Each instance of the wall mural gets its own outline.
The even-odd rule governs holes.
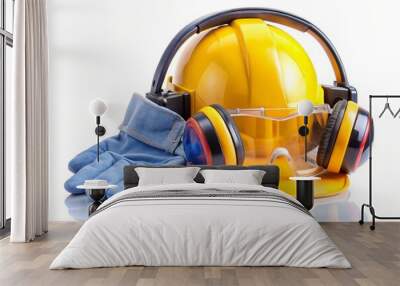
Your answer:
[[[146,96],[134,95],[129,104],[118,134],[101,141],[99,137],[105,132],[100,124],[100,116],[106,111],[100,100],[93,103],[92,110],[96,120],[99,143],[84,151],[70,161],[69,169],[74,175],[65,182],[65,189],[72,194],[64,200],[71,216],[81,220],[87,217],[88,206],[93,202],[85,194],[85,188],[91,190],[91,197],[100,202],[123,189],[123,167],[127,165],[257,165],[274,164],[280,167],[280,190],[299,198],[299,188],[307,189],[311,185],[315,200],[312,212],[320,219],[359,216],[359,207],[350,200],[350,174],[368,159],[368,152],[372,141],[373,125],[368,111],[357,104],[357,89],[350,84],[339,54],[331,42],[321,30],[304,19],[281,11],[254,8],[240,10],[240,15],[234,10],[208,15],[186,26],[173,38],[162,55],[154,75],[151,89]],[[278,27],[274,23],[287,26],[301,31],[310,30],[314,39],[323,47],[329,58],[335,77],[333,83],[328,85],[318,82],[315,68],[307,52],[289,33]],[[167,77],[167,71],[176,53],[189,38],[192,44],[184,47],[173,74]],[[161,88],[166,79],[168,88]]]

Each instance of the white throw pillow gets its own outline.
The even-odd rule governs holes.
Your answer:
[[[139,179],[138,185],[140,186],[157,185],[174,184],[195,183],[194,179],[201,168],[197,167],[193,167],[171,168],[154,168],[142,167],[138,167],[134,169],[138,175]]]
[[[210,169],[206,169],[199,172],[204,177],[205,183],[233,183],[238,184],[257,185],[261,185],[263,178],[265,174],[265,171],[259,170],[224,170]]]

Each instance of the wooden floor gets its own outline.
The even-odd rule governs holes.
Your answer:
[[[10,244],[7,238],[0,241],[0,286],[35,285],[71,286],[80,285],[165,285],[169,286],[192,285],[286,285],[400,285],[400,223],[378,223],[375,232],[370,231],[367,225],[361,226],[356,223],[327,223],[322,225],[329,235],[352,263],[353,268],[349,270],[329,269],[307,269],[280,267],[137,267],[109,268],[82,270],[48,270],[49,264],[73,236],[78,229],[80,225],[76,223],[51,223],[49,234],[32,243],[26,244]]]

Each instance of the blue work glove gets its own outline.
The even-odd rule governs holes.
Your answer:
[[[109,184],[114,184],[118,186],[117,188],[108,192],[108,197],[114,193],[123,190],[123,167],[127,165],[183,165],[186,163],[182,146],[181,141],[185,123],[184,119],[177,114],[152,102],[137,94],[134,94],[130,102],[123,121],[121,125],[119,134],[108,138],[104,140],[100,143],[100,151],[99,162],[97,162],[97,144],[79,154],[69,162],[69,170],[75,174],[65,182],[64,186],[67,191],[73,194],[81,194],[85,191],[75,187],[84,183],[85,180],[96,179],[102,179],[107,180]]]

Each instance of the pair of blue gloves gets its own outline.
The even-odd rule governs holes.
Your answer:
[[[70,171],[75,174],[65,182],[64,186],[67,191],[73,194],[81,194],[85,191],[77,188],[77,186],[83,184],[85,180],[96,179],[102,179],[107,180],[109,184],[113,184],[119,187],[108,191],[107,198],[115,193],[123,190],[123,168],[127,165],[183,165],[186,163],[181,141],[185,123],[184,119],[177,114],[150,101],[138,94],[134,94],[131,99],[123,121],[119,128],[120,130],[119,134],[108,138],[102,141],[99,146],[100,150],[99,162],[97,162],[97,144],[79,154],[70,161],[68,166]]]

